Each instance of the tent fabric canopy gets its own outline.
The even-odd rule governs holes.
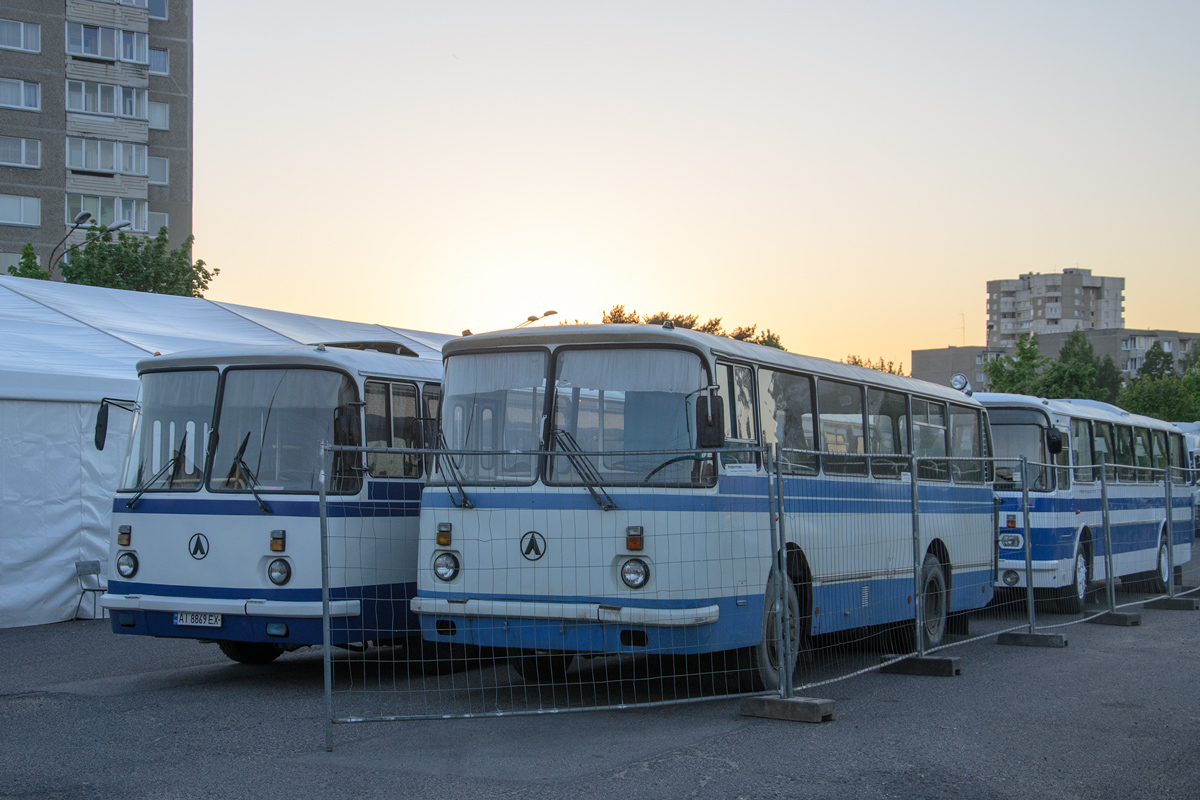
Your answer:
[[[107,575],[107,552],[112,494],[118,482],[127,432],[114,416],[105,450],[97,452],[92,442],[94,418],[102,397],[134,399],[137,389],[136,362],[150,355],[235,346],[285,345],[356,341],[396,342],[426,358],[440,359],[441,346],[450,336],[381,325],[342,321],[212,301],[0,276],[0,406],[0,628],[69,620],[80,595],[73,562],[80,560],[100,560]],[[91,615],[91,604],[85,602],[80,616]]]

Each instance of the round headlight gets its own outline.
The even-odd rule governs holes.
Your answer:
[[[623,582],[631,588],[638,589],[642,588],[647,583],[649,575],[649,568],[647,564],[639,559],[631,559],[622,565],[621,575]]]
[[[130,552],[124,552],[119,555],[116,562],[117,570],[121,577],[126,578],[131,578],[136,574],[138,567],[138,561],[135,555]]]
[[[1014,570],[1006,570],[1003,574],[1003,582],[1010,587],[1016,586],[1020,579],[1019,574]]]
[[[291,568],[288,562],[283,559],[275,559],[269,564],[267,572],[269,580],[276,585],[284,585],[290,580],[291,574]]]
[[[433,563],[433,569],[437,577],[444,581],[451,581],[456,577],[459,570],[459,563],[456,557],[450,553],[441,553],[435,559]]]

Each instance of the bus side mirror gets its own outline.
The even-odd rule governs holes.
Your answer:
[[[94,440],[95,446],[98,451],[103,451],[106,440],[109,412],[109,405],[106,400],[102,400],[97,414],[94,435]]]
[[[1063,445],[1062,433],[1055,427],[1049,427],[1046,432],[1046,437],[1048,450],[1051,455],[1057,455],[1062,451]]]
[[[723,398],[719,396],[702,394],[697,398],[696,409],[696,417],[697,445],[698,449],[719,449],[725,447],[725,439]],[[712,405],[710,414],[710,400]]]

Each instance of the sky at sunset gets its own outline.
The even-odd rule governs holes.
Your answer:
[[[596,322],[610,306],[722,317],[727,328],[754,323],[778,332],[788,350],[837,359],[853,353],[911,363],[911,349],[984,343],[986,280],[1077,267],[1126,278],[1126,325],[1198,331],[1200,323],[1200,2],[742,2],[303,2],[195,1],[194,255],[222,271],[206,295],[212,299],[331,317],[455,333],[508,327],[550,308],[566,319]]]

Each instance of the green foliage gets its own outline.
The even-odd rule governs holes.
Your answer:
[[[661,325],[669,320],[675,327],[690,329],[758,344],[784,350],[780,336],[769,329],[764,330],[761,334],[757,332],[757,325],[735,328],[731,333],[724,330],[721,318],[711,318],[702,324],[697,324],[700,318],[694,314],[672,314],[665,310],[641,317],[636,310],[627,311],[622,303],[602,312],[602,324],[652,324]]]
[[[21,258],[17,266],[9,266],[7,270],[10,275],[18,277],[45,280],[49,279],[49,274],[39,266],[33,244],[27,243],[22,249]]]
[[[1186,374],[1196,369],[1198,364],[1200,364],[1200,347],[1193,341],[1192,347],[1179,359],[1179,367],[1181,374]]]
[[[1097,359],[1096,392],[1096,399],[1113,404],[1117,404],[1123,383],[1121,372],[1115,363],[1111,355],[1106,355],[1103,360]]]
[[[65,282],[152,293],[197,297],[202,297],[211,280],[219,274],[219,269],[208,270],[202,260],[191,261],[191,249],[195,237],[189,236],[179,248],[168,251],[167,228],[162,228],[154,238],[120,232],[114,241],[113,233],[94,225],[87,231],[85,244],[74,252],[69,263],[62,263],[60,269]]]
[[[1069,334],[1060,352],[1057,360],[1046,363],[1034,384],[1036,391],[1030,393],[1047,398],[1106,399],[1107,393],[1097,388],[1098,363],[1092,346],[1081,329],[1076,329]]]
[[[885,361],[881,355],[877,362],[873,362],[868,358],[864,358],[860,356],[851,354],[844,359],[842,363],[874,369],[879,371],[901,376],[905,376],[905,374],[902,361],[899,365],[892,361]]]
[[[1013,356],[1005,356],[988,362],[985,368],[989,381],[991,391],[996,392],[1036,395],[1039,389],[1039,373],[1051,360],[1039,353],[1037,333],[1031,336],[1022,335],[1017,340]]]
[[[1139,378],[1129,382],[1120,393],[1119,405],[1128,411],[1169,421],[1192,421],[1200,419],[1200,371],[1192,370],[1182,377],[1172,374],[1159,378]]]
[[[1146,353],[1143,364],[1138,370],[1137,379],[1160,380],[1168,376],[1174,375],[1174,357],[1164,350],[1160,341],[1156,340]]]

